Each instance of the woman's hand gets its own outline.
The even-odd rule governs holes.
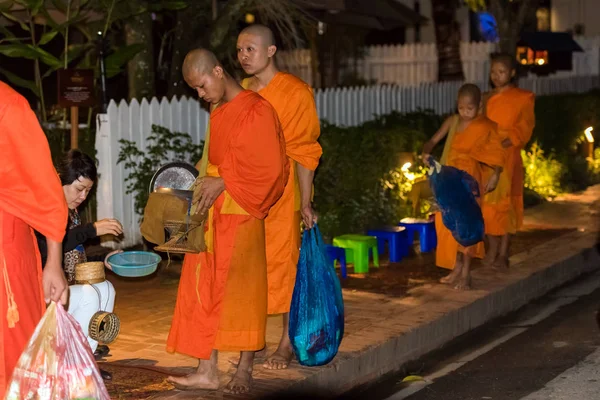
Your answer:
[[[118,236],[123,233],[123,229],[122,225],[118,220],[113,218],[104,219],[94,222],[94,226],[96,230],[97,236],[101,236],[109,234],[111,235]]]
[[[108,258],[115,254],[118,254],[123,252],[123,250],[116,250],[107,254],[104,260],[104,264],[106,268],[112,271],[112,268],[108,262],[107,263]]]

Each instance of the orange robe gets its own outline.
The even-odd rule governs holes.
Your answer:
[[[289,312],[295,283],[296,269],[299,256],[301,233],[301,217],[300,213],[301,201],[299,184],[296,172],[296,163],[313,172],[317,168],[322,151],[321,147],[317,141],[320,134],[320,126],[312,90],[306,83],[291,74],[279,72],[259,94],[269,101],[276,111],[281,123],[286,143],[286,151],[290,164],[290,172],[286,188],[282,197],[271,209],[265,221],[268,277],[268,314],[277,314]],[[242,84],[246,88],[249,82],[245,80]]]
[[[0,367],[0,398],[4,398],[6,387],[15,365],[34,331],[46,308],[41,282],[42,276],[41,261],[33,228],[54,241],[62,242],[67,224],[67,207],[60,181],[53,165],[47,140],[34,114],[25,98],[0,81],[0,197],[0,281]],[[18,321],[8,317],[8,311],[11,306],[18,311]]]
[[[526,145],[531,137],[535,123],[534,107],[535,97],[533,93],[519,88],[509,88],[499,93],[494,95],[487,100],[486,109],[486,116],[498,124],[498,132],[502,140],[509,138],[513,145],[505,150],[504,179],[499,183],[497,191],[487,195],[483,206],[484,219],[491,221],[486,226],[486,234],[501,236],[508,233],[513,234],[522,227],[524,214],[523,197],[524,174],[521,151]]]
[[[167,343],[167,351],[181,353],[202,359],[209,359],[212,349],[227,351],[255,351],[264,347],[267,309],[267,287],[264,221],[269,209],[282,195],[289,172],[289,168],[285,154],[285,144],[276,113],[271,105],[256,93],[244,91],[231,101],[216,108],[211,115],[208,154],[207,176],[220,177],[224,180],[225,190],[218,198],[209,212],[205,235],[207,251],[199,254],[187,254],[184,259],[174,316]]]
[[[452,139],[447,152],[447,161],[446,165],[455,167],[468,173],[479,183],[480,195],[484,193],[485,187],[484,168],[504,165],[504,155],[497,132],[496,124],[482,115],[473,120],[462,132],[455,131],[448,137]],[[482,258],[484,254],[484,243],[480,242],[476,245],[465,248],[459,245],[450,232],[443,224],[441,213],[437,212],[435,222],[438,245],[436,251],[436,265],[440,267],[450,269],[454,268],[458,251],[467,252],[474,258]],[[453,124],[454,129],[458,124]]]

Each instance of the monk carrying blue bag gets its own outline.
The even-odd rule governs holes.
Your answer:
[[[296,281],[291,304],[289,324],[289,335],[296,357],[301,365],[310,366],[318,366],[328,364],[336,355],[344,334],[344,307],[340,283],[333,267],[326,259],[321,235],[316,224],[312,229],[304,231],[297,269]]]
[[[428,162],[432,166],[429,171],[429,181],[435,199],[442,214],[443,223],[458,243],[465,247],[472,246],[484,240],[484,222],[482,212],[476,198],[480,196],[478,184],[476,180],[466,172],[450,166],[442,166],[431,157]]]

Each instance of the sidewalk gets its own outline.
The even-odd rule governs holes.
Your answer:
[[[288,370],[269,371],[256,364],[253,398],[286,391],[309,391],[314,394],[338,394],[401,368],[402,364],[415,359],[443,345],[452,339],[494,318],[514,310],[583,273],[600,267],[600,257],[595,249],[600,219],[600,185],[578,195],[570,195],[527,211],[525,230],[541,229],[550,230],[576,228],[569,233],[529,248],[515,249],[520,252],[511,257],[510,272],[496,272],[482,268],[473,271],[474,291],[458,292],[444,285],[428,283],[409,289],[401,296],[393,296],[380,291],[344,290],[346,318],[345,335],[339,354],[329,366],[308,369],[293,362]],[[165,380],[167,373],[188,373],[196,366],[196,361],[188,357],[166,353],[165,345],[176,297],[177,280],[162,274],[149,279],[133,281],[111,276],[117,291],[116,312],[121,318],[121,334],[110,347],[112,356],[104,366],[115,373],[115,382],[107,385],[114,398],[215,399],[244,398],[225,395],[221,392],[176,392]],[[267,340],[270,349],[275,349],[281,330],[281,318],[269,318]],[[222,353],[219,362],[222,384],[228,383],[232,371],[228,360],[233,354]],[[137,368],[152,367],[165,374]],[[132,382],[125,382],[132,375]]]

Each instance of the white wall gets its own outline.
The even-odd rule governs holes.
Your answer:
[[[600,35],[600,0],[552,0],[551,5],[551,21],[552,31],[564,32],[563,31],[573,30],[576,24],[581,24],[585,26],[584,36],[591,36]]]

